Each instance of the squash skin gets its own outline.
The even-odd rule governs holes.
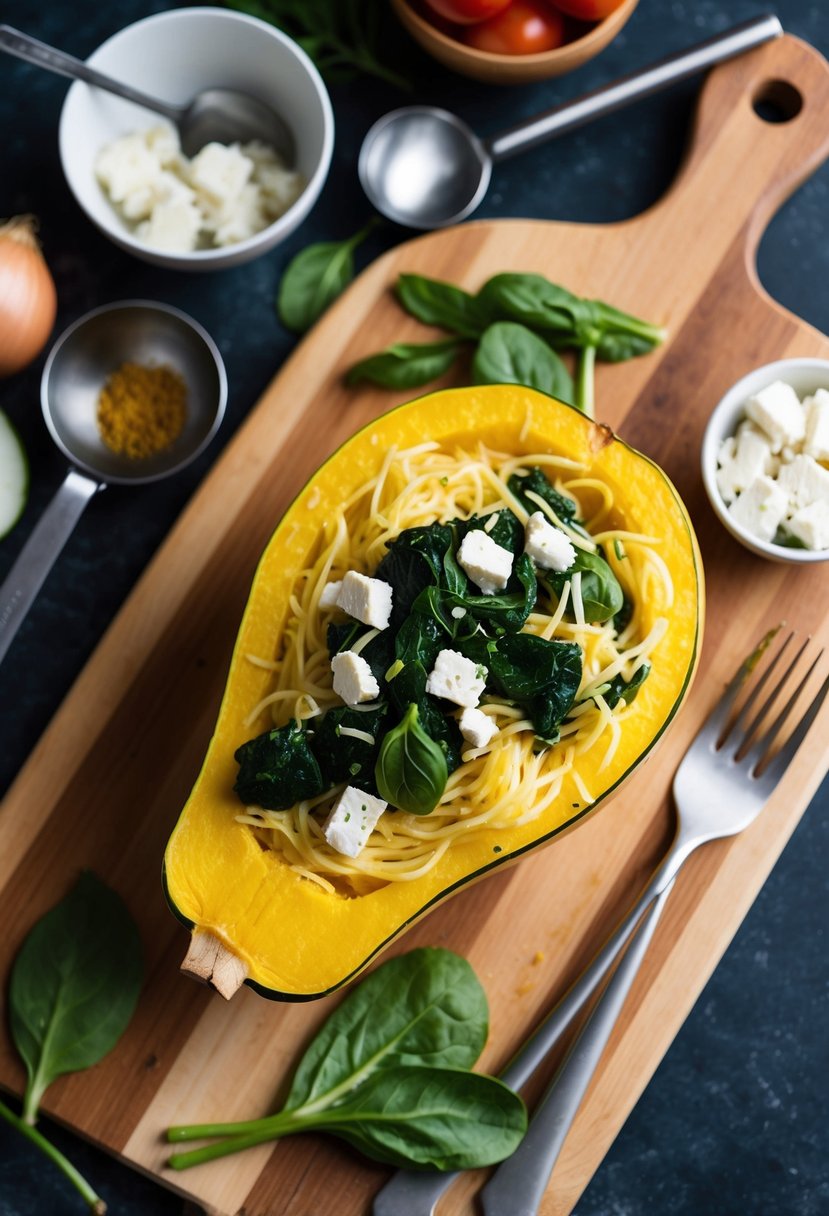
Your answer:
[[[172,910],[187,926],[213,934],[248,965],[248,984],[270,999],[299,1001],[319,998],[349,982],[407,927],[460,888],[551,840],[600,806],[649,754],[679,709],[693,678],[701,642],[704,604],[702,565],[691,522],[673,486],[658,466],[570,406],[518,385],[443,390],[400,406],[361,429],[327,460],[299,493],[275,531],[259,563],[236,643],[217,724],[200,774],[168,843],[164,865],[164,888]],[[269,655],[289,613],[288,597],[294,581],[332,508],[375,472],[389,445],[408,446],[428,438],[444,441],[478,438],[505,452],[548,450],[585,462],[589,472],[611,483],[628,527],[662,537],[660,551],[674,578],[674,606],[644,605],[646,627],[657,614],[670,616],[668,635],[654,650],[652,673],[641,689],[613,760],[599,778],[594,762],[578,769],[596,801],[574,811],[581,798],[569,776],[556,803],[535,822],[458,841],[426,876],[350,898],[329,894],[296,874],[273,852],[262,850],[247,827],[234,821],[240,805],[232,789],[237,770],[233,751],[266,723],[244,728],[243,719],[266,692],[271,674],[245,661],[245,653]]]

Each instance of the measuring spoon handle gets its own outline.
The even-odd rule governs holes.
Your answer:
[[[0,663],[5,656],[11,643],[52,566],[72,532],[90,498],[99,490],[104,488],[103,484],[71,468],[62,484],[39,520],[0,589]]]
[[[724,61],[779,37],[784,32],[779,20],[775,14],[764,14],[736,26],[722,34],[713,37],[686,51],[669,55],[648,68],[631,73],[608,85],[590,92],[572,102],[565,103],[507,129],[485,142],[493,161],[499,161],[527,150],[595,119],[615,111]]]
[[[177,125],[183,116],[184,108],[162,102],[100,72],[80,60],[3,23],[0,27],[0,49],[37,66],[57,74],[73,78],[103,89],[124,99],[161,114]]]

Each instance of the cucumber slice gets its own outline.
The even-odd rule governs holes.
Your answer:
[[[29,475],[28,462],[21,440],[5,413],[0,409],[0,539],[10,532],[21,516],[28,496]]]

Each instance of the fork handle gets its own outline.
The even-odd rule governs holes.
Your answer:
[[[533,1115],[527,1134],[516,1152],[500,1166],[481,1193],[483,1216],[501,1216],[508,1211],[511,1216],[535,1216],[561,1149],[649,946],[673,885],[672,879],[647,911],[606,988],[574,1042]]]

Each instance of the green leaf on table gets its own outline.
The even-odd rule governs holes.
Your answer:
[[[536,389],[565,402],[571,402],[573,398],[573,382],[562,361],[549,344],[523,325],[509,321],[500,321],[489,326],[483,334],[474,356],[472,366],[472,379],[474,384],[496,384],[513,383]]]
[[[84,871],[72,891],[34,926],[23,943],[12,968],[9,991],[9,1018],[12,1038],[26,1066],[28,1081],[24,1102],[24,1118],[32,1123],[45,1090],[59,1076],[88,1068],[101,1060],[115,1045],[132,1018],[142,982],[142,955],[138,932],[120,897],[89,871]]]
[[[396,343],[376,354],[368,357],[353,365],[346,375],[346,383],[350,386],[367,380],[384,388],[406,389],[421,386],[442,376],[451,369],[462,346],[460,340],[452,338],[428,343]]]
[[[289,329],[298,333],[306,332],[354,278],[354,250],[367,236],[374,224],[370,223],[358,233],[344,241],[315,243],[302,250],[291,260],[283,274],[278,293],[277,309],[280,320]]]
[[[415,274],[400,274],[395,292],[399,301],[407,311],[425,324],[441,327],[463,337],[473,339],[480,337],[488,323],[488,318],[479,300],[455,285]]]

